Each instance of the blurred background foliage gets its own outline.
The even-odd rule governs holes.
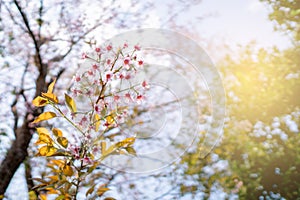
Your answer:
[[[239,55],[236,59],[228,55],[218,66],[224,79],[224,85],[227,96],[227,117],[224,127],[224,133],[221,143],[205,158],[201,160],[199,150],[187,154],[182,160],[188,164],[186,175],[197,181],[190,185],[182,184],[182,192],[191,192],[196,194],[199,189],[196,184],[201,183],[202,191],[205,192],[204,199],[208,199],[215,190],[222,191],[229,195],[225,198],[252,199],[300,199],[300,137],[299,133],[300,117],[300,49],[299,43],[300,39],[300,2],[285,0],[262,0],[272,10],[268,18],[276,22],[276,30],[284,31],[292,40],[293,46],[285,50],[257,48],[255,42],[240,48]]]

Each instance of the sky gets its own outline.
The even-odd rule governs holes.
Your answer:
[[[269,47],[275,45],[282,49],[286,47],[290,44],[287,36],[283,33],[274,31],[274,26],[275,22],[270,21],[268,18],[268,14],[271,10],[266,5],[257,0],[203,0],[203,2],[198,6],[191,9],[192,13],[198,12],[206,14],[212,14],[212,16],[205,19],[197,28],[199,32],[203,32],[203,35],[214,36],[220,39],[224,38],[227,42],[231,42],[234,44],[240,44],[244,45],[253,40],[257,41],[258,45]]]
[[[271,22],[268,18],[269,8],[258,0],[203,0],[200,4],[191,8],[189,12],[191,16],[186,15],[186,17],[195,17],[200,14],[204,16],[204,20],[194,26],[198,33],[203,34],[204,37],[211,37],[218,41],[222,41],[232,45],[240,44],[244,45],[254,40],[256,41],[258,45],[266,47],[276,46],[282,49],[287,47],[290,43],[288,37],[283,33],[274,31],[275,22]]]
[[[224,1],[220,0],[204,0],[200,8],[207,12],[211,12],[215,14],[215,17],[211,17],[203,21],[203,23],[199,27],[209,34],[214,34],[222,36],[234,43],[245,44],[252,40],[256,40],[259,45],[266,46],[271,46],[275,45],[281,48],[287,47],[289,43],[288,39],[283,33],[274,31],[274,22],[271,22],[268,18],[268,14],[270,11],[266,5],[262,3],[257,0],[228,0]]]

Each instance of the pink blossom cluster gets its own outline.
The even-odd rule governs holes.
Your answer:
[[[86,132],[87,139],[92,138],[92,132],[98,135],[109,129],[116,127],[120,124],[125,122],[130,112],[130,108],[138,104],[141,104],[145,98],[145,92],[149,87],[148,81],[144,80],[137,84],[133,84],[132,80],[136,76],[137,72],[143,68],[144,62],[136,53],[142,49],[137,45],[131,48],[126,42],[122,47],[115,48],[110,44],[102,46],[97,46],[90,52],[83,53],[82,56],[84,66],[78,70],[78,73],[74,76],[71,91],[73,97],[78,99],[82,98],[86,99],[85,101],[89,102],[88,109],[83,112],[73,113],[73,120],[75,117],[78,125]],[[100,118],[100,129],[95,131],[96,122],[94,116],[96,113]]]

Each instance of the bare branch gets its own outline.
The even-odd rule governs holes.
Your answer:
[[[27,17],[20,6],[17,0],[14,0],[14,2],[18,10],[22,17],[23,21],[30,36],[33,41],[36,53],[37,61],[37,66],[39,69],[39,71],[42,71],[46,69],[43,69],[43,64],[40,52],[40,45],[37,40],[36,37],[30,27],[29,22]]]

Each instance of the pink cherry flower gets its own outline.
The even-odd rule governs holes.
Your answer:
[[[113,99],[115,100],[113,101],[119,101],[120,100],[120,96],[118,95],[114,95]]]
[[[130,93],[126,93],[125,96],[124,96],[127,101],[133,101],[132,97],[131,97]]]
[[[142,100],[144,97],[141,95],[137,95],[136,99],[138,100]]]
[[[96,64],[93,64],[92,68],[95,70],[96,70],[100,67]]]
[[[136,51],[140,51],[142,49],[137,45],[135,45],[134,48]]]
[[[142,82],[142,87],[145,89],[149,89],[150,88],[149,84],[145,81]]]
[[[117,115],[116,119],[119,124],[126,122],[125,121],[124,116],[122,114],[118,114],[120,115]]]
[[[93,163],[91,159],[89,157],[85,157],[84,159],[83,157],[83,162],[84,164],[88,164],[89,165]]]
[[[119,77],[121,80],[125,78],[124,74],[121,73],[120,72]]]
[[[95,50],[98,54],[101,50],[99,47],[96,47]]]
[[[82,59],[84,59],[88,58],[88,55],[86,53],[82,53]]]
[[[129,58],[125,58],[124,60],[124,64],[127,65],[129,64],[130,60]]]
[[[131,76],[128,72],[128,74],[126,74],[124,78],[127,80],[128,80],[132,77]]]
[[[75,97],[76,97],[80,94],[82,94],[82,91],[77,89],[73,89],[71,90],[72,92],[72,96]]]
[[[99,82],[99,80],[94,80],[93,83],[95,85],[99,85],[100,80]]]
[[[143,102],[144,96],[139,94],[138,96],[137,94],[136,100],[137,104],[141,104],[142,100]]]
[[[89,70],[88,73],[88,75],[93,76],[94,74],[95,73],[91,70]]]
[[[143,65],[143,61],[141,60],[139,60],[138,63],[139,66],[142,66]]]
[[[108,71],[107,73],[106,71],[105,77],[106,81],[108,81],[112,80],[113,75],[112,72]]]
[[[87,90],[85,94],[88,96],[91,96],[93,94],[92,90],[88,89],[90,90]]]
[[[123,46],[124,50],[126,48],[128,48],[128,44],[126,43],[125,42]]]
[[[69,147],[71,152],[75,158],[75,159],[79,159],[80,157],[79,152],[80,148],[77,146],[72,145]]]
[[[112,50],[112,46],[110,45],[109,45],[106,47],[107,51],[108,51]]]
[[[76,75],[74,78],[75,82],[80,82],[81,80],[81,79],[80,75]]]

